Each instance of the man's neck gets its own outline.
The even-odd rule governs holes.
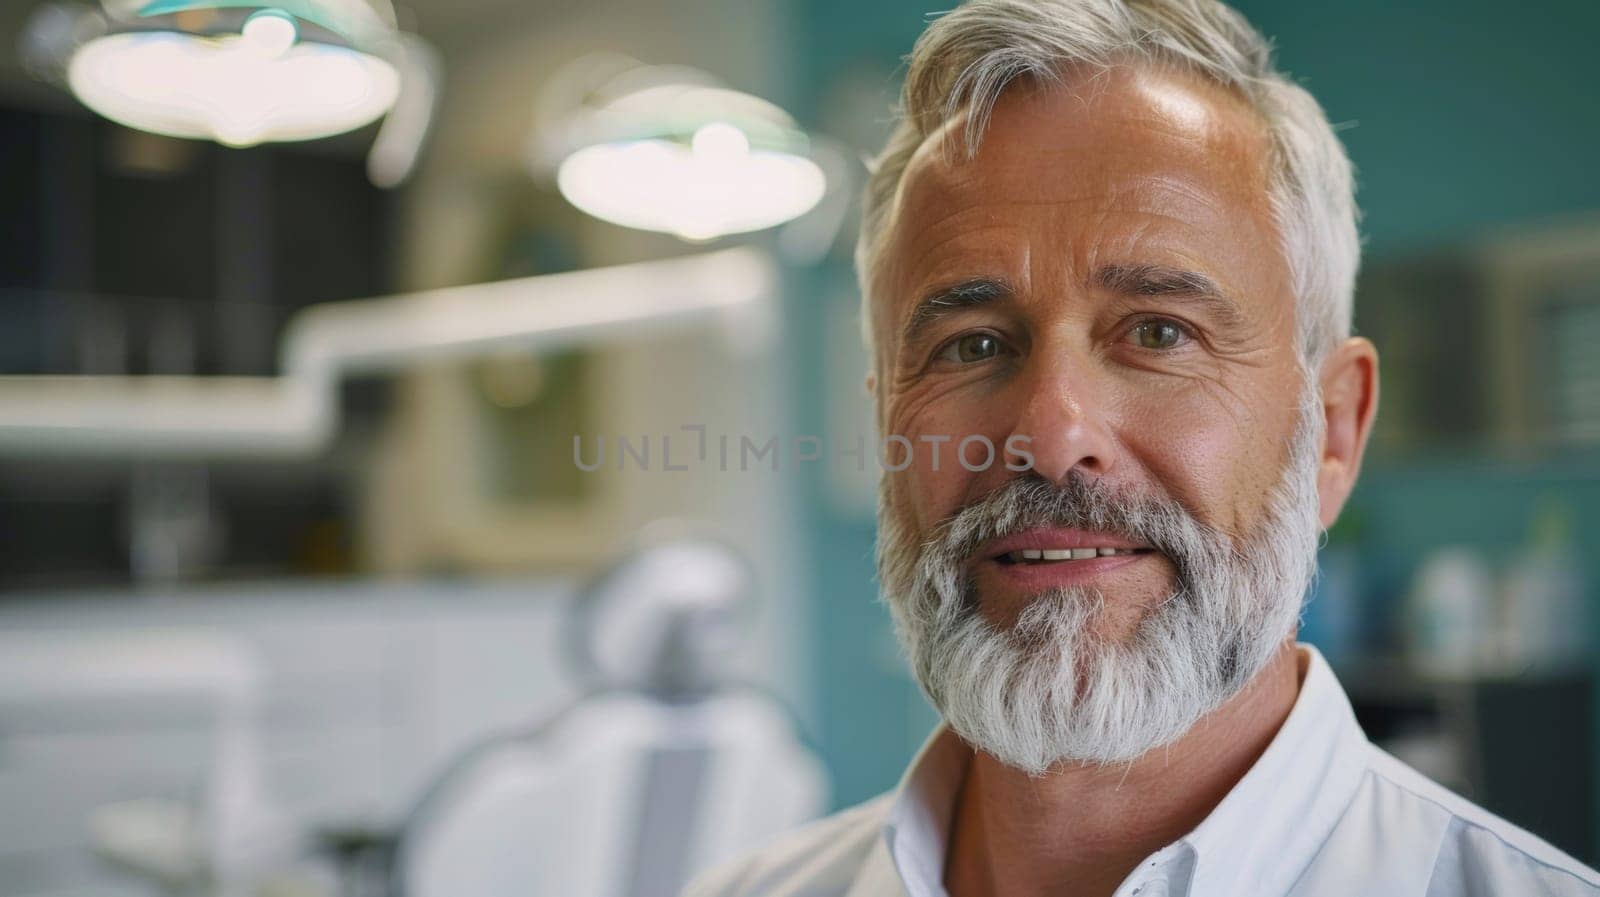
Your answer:
[[[1289,642],[1241,693],[1204,718],[1179,740],[1124,765],[1061,764],[1038,779],[1006,766],[982,751],[975,753],[959,793],[951,827],[944,879],[950,897],[1108,897],[1141,860],[1193,830],[1240,780],[1267,747],[1294,705],[1303,673],[1301,654]]]

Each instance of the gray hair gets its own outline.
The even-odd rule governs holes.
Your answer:
[[[870,301],[873,279],[908,162],[927,138],[953,117],[967,112],[965,146],[968,158],[975,154],[992,109],[1006,87],[1020,78],[1057,82],[1068,67],[1106,68],[1124,62],[1161,65],[1198,73],[1241,95],[1265,123],[1271,146],[1270,201],[1299,308],[1296,315],[1302,364],[1317,364],[1338,341],[1350,335],[1354,286],[1360,251],[1352,166],[1321,107],[1309,93],[1274,68],[1270,43],[1233,9],[1216,0],[971,0],[934,21],[917,41],[909,58],[898,121],[867,182],[855,261],[863,297]],[[863,334],[870,352],[873,348],[871,314],[863,304]]]

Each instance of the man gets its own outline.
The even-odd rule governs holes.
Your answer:
[[[1560,852],[1438,787],[1367,743],[1325,661],[1293,638],[1321,532],[1335,520],[1356,479],[1378,399],[1376,351],[1349,331],[1358,246],[1350,164],[1315,100],[1273,69],[1267,44],[1237,13],[1211,0],[975,0],[935,21],[915,46],[906,79],[903,115],[869,182],[858,254],[880,427],[926,450],[881,482],[879,549],[880,582],[917,677],[944,720],[893,793],[804,829],[690,887],[691,895],[1038,897],[1289,895],[1600,894],[1600,877]],[[1005,464],[956,463],[952,449],[971,436],[1004,448]]]

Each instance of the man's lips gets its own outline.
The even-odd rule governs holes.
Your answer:
[[[1045,588],[1056,588],[1087,583],[1103,574],[1145,560],[1155,553],[1154,548],[1109,533],[1067,528],[1038,528],[990,541],[976,556],[986,570],[1006,584],[1032,592]]]
[[[1043,559],[1064,560],[1068,557],[1051,557],[1071,550],[1075,559],[1087,559],[1083,552],[1087,550],[1113,550],[1119,555],[1131,551],[1143,553],[1151,550],[1150,546],[1114,535],[1073,528],[1037,528],[989,542],[977,554],[980,558],[1002,561],[1019,552],[1039,552]]]
[[[1109,534],[1069,528],[1039,528],[989,542],[974,556],[981,569],[999,577],[1001,582],[1031,592],[1049,588],[1086,584],[1107,573],[1143,561],[1157,553],[1150,546]]]

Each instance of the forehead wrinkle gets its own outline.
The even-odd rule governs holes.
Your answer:
[[[947,283],[964,279],[975,280],[984,277],[1011,281],[996,275],[1002,273],[993,270],[1001,264],[992,251],[982,255],[983,262],[981,268],[975,264],[977,259],[969,256],[966,264],[958,265],[961,260],[960,253],[952,253],[952,262],[947,265],[938,263],[924,264],[927,259],[951,243],[987,230],[1006,227],[1004,223],[993,223],[981,227],[959,230],[939,240],[919,253],[916,258],[896,266],[891,282],[897,285],[887,294],[886,308],[891,324],[907,303],[907,297],[926,293],[941,282]],[[1007,242],[1008,248],[1014,247],[1015,243]],[[903,329],[895,326],[894,331],[899,332]]]
[[[1077,266],[1071,257],[1087,251],[1087,272],[1094,273],[1094,259],[1110,255],[1123,267],[1186,268],[1218,285],[1225,283],[1204,256],[1194,251],[1196,239],[1203,243],[1214,225],[1178,214],[1113,203],[1112,207],[1093,210],[1092,217],[1099,222],[1088,244],[1077,248],[1061,244],[1041,257]],[[997,257],[994,245],[973,246],[970,260],[964,260],[961,247],[949,252],[951,244],[980,237],[984,232],[1013,226],[1012,222],[992,222],[951,232],[920,251],[916,258],[903,264],[907,284],[923,285],[915,293],[925,293],[932,282],[988,277],[1013,282],[1013,272],[1006,270],[1004,278],[993,267],[1016,267],[1023,280],[1029,280],[1032,241],[1026,238],[1005,243],[1004,259]],[[1142,219],[1127,225],[1106,222],[1108,217],[1137,214]],[[927,259],[945,250],[951,260],[946,264],[927,264]],[[1051,201],[1038,201],[1029,205],[1052,205]],[[938,277],[940,267],[953,269]],[[1091,278],[1085,285],[1104,285]],[[1167,222],[1171,227],[1160,227],[1158,222]],[[1209,292],[1226,293],[1220,287]]]
[[[1098,183],[1098,193],[1075,192],[1069,196],[1032,198],[995,198],[992,192],[977,196],[913,230],[905,229],[895,236],[895,243],[913,243],[927,234],[948,228],[960,218],[976,213],[991,219],[970,227],[960,228],[922,249],[903,267],[915,273],[929,255],[935,253],[952,241],[997,227],[1007,227],[1016,222],[1000,219],[1005,207],[1028,208],[1060,206],[1061,213],[1082,214],[1072,208],[1087,203],[1105,203],[1094,211],[1095,215],[1132,214],[1167,220],[1186,230],[1198,229],[1209,232],[1225,227],[1236,229],[1237,223],[1215,221],[1215,211],[1223,198],[1217,190],[1185,178],[1158,176],[1137,184]],[[1260,240],[1276,236],[1262,230],[1254,219],[1249,222]],[[916,205],[941,206],[936,197],[923,196]],[[900,224],[909,224],[914,215],[904,215]],[[958,187],[950,193],[969,192]],[[1141,230],[1148,230],[1148,224],[1140,223]]]
[[[932,184],[924,184],[908,174],[906,184],[913,185],[903,193],[891,227],[890,239],[886,245],[886,256],[893,257],[897,248],[908,248],[921,238],[951,227],[955,230],[917,251],[917,256],[893,266],[913,281],[925,277],[922,268],[927,258],[953,241],[989,230],[1018,224],[1002,214],[1004,208],[1039,208],[1043,206],[1076,206],[1105,198],[1095,193],[1075,193],[1066,197],[997,198],[991,190],[978,190],[969,177],[943,177]],[[957,207],[940,213],[930,221],[917,221],[920,210],[948,206],[952,200],[961,202]],[[960,218],[974,214],[984,215],[984,222],[960,228]],[[1018,246],[1026,252],[1026,241]]]
[[[916,256],[895,266],[909,281],[917,282],[928,278],[923,269],[938,267],[925,264],[928,257],[937,253],[953,242],[981,234],[986,231],[1018,226],[1018,222],[1004,218],[1000,210],[1006,207],[1023,207],[1070,206],[1095,201],[1098,197],[1091,195],[1076,195],[1071,197],[1031,199],[996,199],[979,197],[926,223],[921,223],[913,230],[905,228],[903,220],[890,241],[890,257],[896,244],[905,248],[931,233],[950,228],[951,232],[936,239],[933,243],[918,250]],[[987,220],[970,226],[953,226],[959,218],[976,213],[984,215]],[[1027,240],[1006,244],[1021,253],[1024,263],[1029,256]]]

